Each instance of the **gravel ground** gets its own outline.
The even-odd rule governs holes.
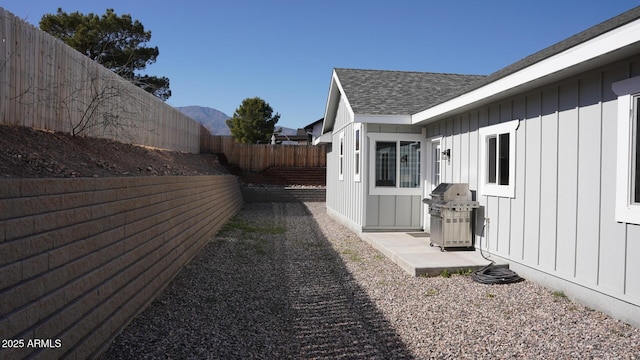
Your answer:
[[[167,289],[114,340],[103,359],[304,359],[308,358],[377,359],[504,359],[640,359],[640,330],[568,300],[563,294],[554,293],[529,281],[506,285],[484,285],[473,282],[470,276],[456,275],[449,277],[411,277],[386,258],[327,216],[324,203],[247,203],[243,209],[177,276]]]

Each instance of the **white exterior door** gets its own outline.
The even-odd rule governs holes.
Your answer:
[[[432,191],[441,181],[443,175],[442,170],[442,153],[441,149],[442,137],[427,139],[427,146],[425,159],[426,161],[426,174],[424,182],[424,198],[429,198]],[[424,203],[424,212],[423,227],[426,232],[430,232],[430,216],[428,210],[428,205]]]
[[[440,184],[441,180],[441,145],[439,140],[432,142],[432,154],[431,177],[431,185],[430,189],[433,190],[436,186]]]

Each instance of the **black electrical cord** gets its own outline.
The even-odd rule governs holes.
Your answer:
[[[482,246],[481,242],[484,235],[484,231],[485,225],[483,224],[482,234],[480,238],[480,243],[479,245],[481,256],[492,263],[480,269],[475,271],[471,274],[471,278],[476,282],[486,284],[503,284],[516,283],[524,280],[515,272],[507,268],[496,267],[494,261],[487,258],[482,251]]]

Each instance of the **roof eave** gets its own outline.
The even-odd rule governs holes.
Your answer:
[[[354,122],[359,123],[372,123],[381,124],[404,125],[412,125],[412,118],[410,114],[403,114],[393,115],[383,114],[379,115],[373,114],[354,114]]]
[[[339,79],[335,69],[334,69],[332,74],[332,78],[326,105],[325,109],[324,118],[322,126],[322,132],[323,134],[327,132],[332,131],[334,126],[337,111],[340,101],[341,93],[346,99],[346,96]],[[347,98],[346,103],[349,111],[353,116],[353,112]]]
[[[636,20],[575,46],[481,87],[412,115],[411,123],[422,125],[439,120],[474,107],[483,105],[501,98],[535,88],[607,63],[630,56],[637,52],[640,47],[640,20]]]
[[[325,144],[329,144],[332,143],[332,133],[328,132],[326,133],[324,133],[320,136],[313,140],[313,145]]]
[[[322,124],[322,123],[324,120],[324,118],[321,118],[303,127],[303,129],[312,129],[317,124]]]

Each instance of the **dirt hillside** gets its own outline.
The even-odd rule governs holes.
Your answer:
[[[216,156],[208,154],[192,154],[152,149],[103,139],[80,137],[72,137],[68,134],[41,130],[25,127],[0,125],[0,178],[90,177],[186,175],[207,175],[227,173],[226,169],[220,165]]]

